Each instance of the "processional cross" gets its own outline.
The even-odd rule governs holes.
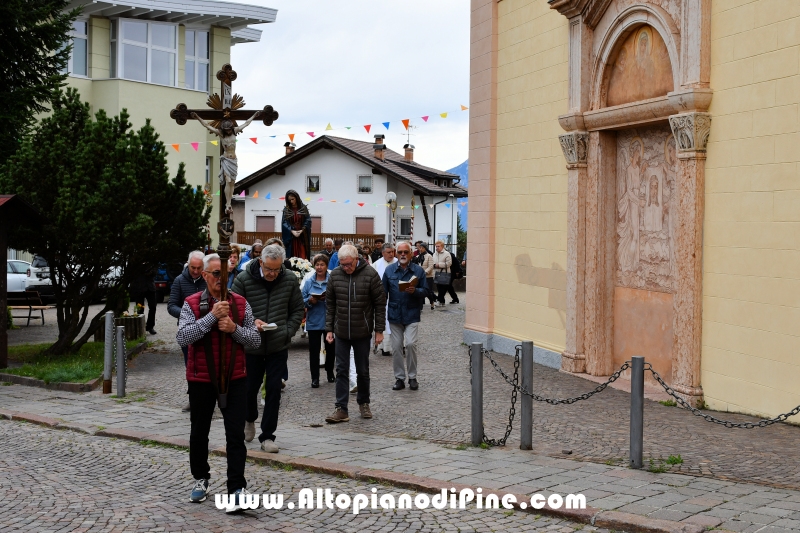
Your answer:
[[[232,92],[232,83],[238,76],[230,64],[224,64],[215,76],[221,83],[221,97],[217,94],[210,95],[206,103],[210,109],[188,109],[185,103],[180,103],[170,112],[170,116],[180,125],[185,125],[189,119],[197,120],[207,129],[220,138],[220,209],[218,226],[219,242],[218,250],[221,260],[221,296],[223,301],[227,301],[228,261],[230,254],[230,238],[235,228],[234,222],[230,217],[232,213],[231,201],[238,172],[238,161],[236,155],[236,136],[255,119],[262,120],[265,126],[271,126],[280,116],[270,104],[260,110],[243,110],[245,103],[243,97]],[[227,393],[227,379],[225,349],[225,334],[221,332],[222,338],[220,358],[221,365],[219,394]],[[242,126],[238,126],[237,120],[247,120]]]

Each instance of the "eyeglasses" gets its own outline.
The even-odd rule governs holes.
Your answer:
[[[263,271],[266,273],[278,274],[280,272],[280,268],[276,269],[272,269],[265,267],[267,266],[262,266]]]
[[[215,278],[220,278],[221,274],[221,272],[220,270],[217,270],[213,271],[203,271],[210,274],[211,275]]]
[[[408,251],[397,251],[396,253],[399,255],[406,255],[411,253]]]
[[[350,268],[355,266],[355,261],[352,261],[348,263],[340,262],[340,266],[344,268]]]

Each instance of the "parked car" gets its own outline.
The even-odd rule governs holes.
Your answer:
[[[34,290],[38,292],[43,300],[55,300],[54,291],[51,278],[49,265],[45,259],[38,255],[33,257],[33,261],[26,272],[26,283],[25,290]]]
[[[18,292],[25,291],[26,287],[27,270],[30,266],[30,263],[18,260],[7,260],[7,292]]]

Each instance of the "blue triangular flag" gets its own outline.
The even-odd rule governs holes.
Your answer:
[[[272,135],[272,136],[269,137],[271,138],[276,138],[276,135]]]
[[[390,123],[391,122],[383,122],[383,124],[386,128],[388,131]]]
[[[264,198],[267,199],[271,199],[271,193],[267,193],[266,197]]]
[[[450,203],[445,203],[445,205],[448,209],[452,206],[451,205]]]
[[[349,198],[348,200],[345,200],[344,202],[345,204],[350,203],[350,202]]]

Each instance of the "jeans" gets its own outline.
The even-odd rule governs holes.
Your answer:
[[[247,385],[245,378],[230,381],[227,396],[227,407],[221,410],[223,415],[226,439],[227,461],[227,489],[229,494],[247,486],[244,474],[247,451],[244,440],[245,412],[245,405]],[[217,402],[216,395],[212,383],[188,382],[190,401],[192,406],[190,418],[191,422],[190,439],[190,467],[192,475],[195,479],[210,479],[210,467],[208,463],[208,452],[209,434],[212,418]]]
[[[247,378],[247,396],[246,407],[247,413],[246,418],[247,422],[254,422],[258,417],[258,393],[266,373],[265,393],[266,391],[265,403],[261,421],[261,433],[258,438],[259,442],[263,442],[268,439],[275,441],[275,432],[277,428],[281,396],[281,380],[283,373],[287,370],[288,349],[265,356],[246,354]]]
[[[347,412],[349,396],[350,349],[353,348],[355,364],[357,372],[357,385],[358,389],[357,400],[358,405],[370,403],[370,395],[369,358],[368,360],[371,337],[360,339],[343,339],[336,336],[335,341],[336,365],[336,406]]]
[[[405,381],[406,373],[406,366],[409,380],[416,379],[417,373],[417,345],[418,329],[419,323],[413,323],[405,325],[397,323],[391,323],[393,349],[393,370],[395,379]],[[405,355],[403,349],[405,345]]]
[[[309,346],[309,361],[311,376],[312,380],[319,380],[319,362],[321,347],[326,332],[321,330],[308,330]],[[328,343],[326,339],[324,341],[326,352],[325,369],[328,374],[332,374],[334,369],[335,359],[335,343]]]
[[[153,291],[149,291],[135,294],[132,299],[137,304],[144,306],[145,300],[147,301],[148,313],[146,323],[146,330],[154,329],[156,314],[156,293],[154,289]]]

